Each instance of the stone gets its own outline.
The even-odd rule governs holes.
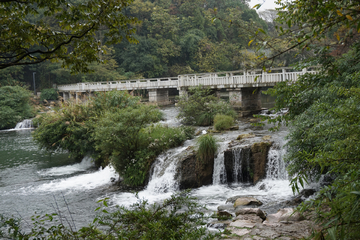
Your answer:
[[[195,188],[203,186],[212,184],[212,180],[214,164],[214,158],[210,159],[206,162],[202,161],[198,161],[197,156],[196,158],[196,153],[193,149],[189,149],[189,151],[186,151],[183,155],[179,157],[179,166],[177,169],[176,177],[179,177],[179,187],[181,190],[184,189]]]
[[[313,195],[316,191],[317,190],[311,189],[303,189],[300,193],[300,195],[306,198],[307,198]]]
[[[230,223],[231,222],[226,222],[226,221],[224,222],[215,222],[207,224],[207,227],[218,229],[225,229]]]
[[[255,136],[256,135],[252,133],[249,133],[245,134],[240,134],[237,138],[237,140],[241,140],[247,138],[254,138]]]
[[[231,126],[229,130],[233,131],[238,130],[239,130],[239,126],[232,126],[232,128]]]
[[[273,239],[277,238],[281,236],[279,233],[272,229],[266,228],[268,229],[255,229],[250,232],[250,235],[256,235],[262,237],[266,239]]]
[[[266,135],[262,137],[262,140],[265,141],[270,141],[272,137],[270,135]]]
[[[235,201],[234,206],[235,208],[239,206],[254,205],[261,206],[262,204],[262,202],[257,199],[253,197],[243,197],[239,198]]]
[[[218,220],[225,220],[230,219],[234,217],[232,214],[225,210],[223,211],[219,211],[217,212],[217,216]]]
[[[278,225],[278,223],[285,222],[293,221],[295,222],[305,220],[305,217],[299,213],[298,212],[294,213],[294,210],[291,208],[283,208],[285,209],[280,209],[277,213],[273,214],[269,214],[264,222],[265,225]]]
[[[249,214],[255,215],[259,217],[264,220],[266,219],[266,215],[261,209],[257,208],[240,208],[242,209],[238,209],[235,211],[235,215],[237,216],[242,215],[251,215]]]
[[[235,211],[235,209],[233,205],[234,204],[226,204],[224,205],[219,205],[217,208],[218,211],[226,211],[224,210],[231,212]]]
[[[255,184],[266,177],[266,170],[268,158],[267,159],[269,150],[272,145],[272,142],[262,142],[258,143],[255,143],[251,145],[239,146],[233,145],[228,149],[224,151],[224,161],[227,181],[228,183],[239,182],[250,183]],[[237,163],[241,167],[235,175],[234,171],[235,165],[235,159]]]
[[[243,236],[251,232],[250,231],[249,229],[230,228],[227,229],[233,234],[235,234],[239,236]]]
[[[270,148],[272,144],[268,142],[262,142],[258,143],[254,143],[251,147],[251,151],[253,164],[253,183],[255,184],[260,180],[265,178],[266,176],[266,169],[268,158],[268,153]]]

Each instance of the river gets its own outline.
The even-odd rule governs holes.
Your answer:
[[[59,152],[51,154],[38,149],[31,136],[32,129],[25,130],[12,130],[0,131],[0,213],[22,218],[27,221],[35,214],[41,214],[59,212],[64,216],[73,218],[77,228],[88,225],[95,216],[96,201],[108,197],[111,205],[122,205],[129,206],[137,200],[134,192],[121,192],[112,186],[111,179],[118,176],[109,166],[103,170],[94,168],[90,158],[86,158],[80,163],[75,163],[66,152]],[[292,192],[284,172],[275,176],[271,176],[254,186],[239,184],[228,185],[221,180],[219,175],[222,170],[222,157],[221,153],[215,160],[213,185],[192,189],[191,194],[196,197],[200,203],[206,204],[210,212],[216,211],[218,205],[224,204],[227,198],[237,195],[254,195],[263,202],[266,209],[270,209],[280,201],[284,201],[292,197]],[[138,193],[138,197],[147,199],[152,203],[166,198],[177,191],[177,183],[173,178],[174,168],[172,160],[176,159],[176,155],[188,146],[194,145],[195,140],[187,140],[183,146],[168,151],[158,158],[153,175],[146,189]],[[215,135],[220,145],[220,153],[224,150],[229,142],[242,133],[255,133],[254,141],[258,141],[262,136],[271,134],[274,141],[281,145],[287,132],[286,128],[276,133],[270,133],[267,128],[252,128],[248,122],[238,121],[239,130]],[[162,123],[171,126],[176,126],[180,124],[176,119],[177,111],[175,107],[162,109],[166,119]],[[273,150],[270,157],[281,160],[282,150]],[[201,131],[207,128],[200,128]],[[261,185],[263,190],[259,190]]]

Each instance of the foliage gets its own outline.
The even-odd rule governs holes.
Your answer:
[[[67,1],[31,0],[26,2],[9,0],[0,2],[0,14],[2,17],[0,20],[0,38],[2,43],[0,47],[0,69],[12,66],[25,65],[40,63],[49,60],[56,61],[61,60],[64,67],[71,67],[72,71],[77,72],[84,72],[88,71],[88,63],[96,61],[101,62],[100,56],[104,49],[100,40],[95,34],[101,31],[105,38],[104,44],[114,44],[119,42],[125,37],[132,42],[136,42],[132,36],[134,29],[129,25],[137,22],[135,18],[125,15],[124,10],[133,1],[129,0],[113,0],[104,2],[99,0],[79,1]]]
[[[213,124],[213,119],[216,114],[220,114],[227,115],[232,117],[236,117],[236,113],[229,104],[218,98],[213,95],[210,89],[201,86],[189,89],[190,96],[185,96],[181,97],[178,103],[179,109],[180,107],[180,112],[178,116],[184,124],[191,125],[209,126],[209,125]]]
[[[73,225],[65,226],[60,218],[60,223],[56,223],[61,216],[57,214],[47,214],[43,216],[34,216],[31,231],[27,233],[21,227],[21,221],[18,219],[5,217],[0,215],[0,237],[12,239],[107,239],[180,239],[214,239],[217,235],[209,233],[203,225],[205,224],[204,207],[196,203],[194,198],[188,196],[188,192],[183,192],[174,195],[160,203],[150,205],[146,200],[139,200],[129,208],[118,206],[113,210],[108,207],[107,199],[99,200],[98,203],[103,204],[95,210],[98,214],[89,226],[83,227],[77,231]]]
[[[201,135],[197,140],[198,147],[197,156],[200,161],[204,162],[208,162],[209,160],[214,158],[217,150],[218,149],[218,145],[216,140],[215,137],[209,134],[204,134],[206,135]]]
[[[42,89],[41,92],[40,100],[42,101],[47,100],[57,100],[59,95],[56,89],[52,88],[48,89]]]
[[[217,130],[227,130],[231,128],[234,123],[234,118],[230,116],[220,114],[216,114],[214,118],[214,128]]]
[[[42,115],[39,120],[41,124],[36,130],[33,135],[34,139],[38,142],[39,146],[49,151],[66,150],[70,152],[70,156],[80,160],[86,155],[90,155],[95,161],[96,165],[105,167],[110,162],[123,179],[123,183],[132,186],[141,186],[145,184],[148,176],[151,165],[156,158],[156,156],[166,149],[180,145],[187,139],[191,138],[194,130],[188,127],[172,128],[155,125],[148,125],[160,120],[162,115],[156,107],[147,105],[140,104],[139,98],[130,96],[128,93],[117,91],[110,91],[112,92],[99,93],[86,104],[80,105],[72,103],[64,103],[56,113]]]
[[[277,17],[275,27],[280,37],[275,38],[266,34],[261,28],[256,32],[256,36],[248,43],[255,42],[261,55],[262,60],[271,60],[272,62],[277,58],[286,55],[289,51],[294,58],[305,50],[320,53],[327,49],[336,49],[342,53],[348,50],[349,46],[359,39],[358,35],[360,28],[360,15],[358,10],[359,6],[359,2],[350,0],[338,1],[334,0],[326,1],[313,1],[301,0],[294,2],[290,1],[278,0],[279,7],[277,9]],[[292,51],[297,48],[302,51]],[[272,54],[267,54],[270,49]],[[260,3],[255,7],[260,7]],[[321,48],[316,50],[316,46]]]
[[[61,39],[60,34],[67,31],[66,34],[77,34],[79,29],[89,27],[88,21],[92,21],[96,26],[79,39],[74,37],[68,45],[61,46],[55,54],[42,55],[46,58],[59,57],[59,61],[44,61],[38,64],[20,65],[8,71],[0,71],[0,84],[8,84],[14,80],[19,81],[26,85],[33,86],[32,72],[36,72],[36,89],[52,88],[54,84],[58,85],[82,82],[104,81],[175,76],[194,72],[227,71],[253,67],[256,63],[254,56],[253,46],[248,46],[251,34],[259,28],[264,28],[265,22],[257,16],[256,12],[243,1],[205,1],[201,0],[193,1],[187,1],[112,0],[106,8],[100,0],[93,0],[87,1],[80,7],[82,1],[70,2],[68,0],[57,3],[53,3],[48,0],[21,2],[10,0],[0,6],[8,5],[13,7],[4,8],[3,21],[8,21],[12,10],[15,19],[7,28],[14,28],[17,38],[10,38],[19,40],[17,46],[22,47],[27,41],[20,42],[20,38],[35,42],[28,51],[47,51],[41,44],[47,44],[54,40],[53,46],[49,46],[49,51],[53,50]],[[31,54],[35,63],[41,57],[40,53]],[[66,16],[77,16],[61,22],[56,19]],[[119,33],[124,37],[131,37],[130,41],[120,41]],[[5,27],[0,30],[1,36],[9,34]],[[97,6],[98,1],[101,6],[97,9],[87,9],[90,5]],[[83,20],[85,12],[91,12],[89,19]],[[28,7],[28,15],[23,14],[23,7]],[[52,16],[44,16],[54,11],[60,11]],[[51,32],[51,37],[44,39],[46,32]],[[62,30],[66,26],[74,26],[70,30]],[[116,24],[123,21],[124,25],[117,28]],[[63,39],[70,39],[69,35],[63,35]],[[134,18],[138,18],[141,22],[134,23]],[[51,8],[58,4],[59,9]],[[101,15],[98,22],[96,14]],[[139,40],[137,44],[133,44],[135,39]],[[19,5],[19,11],[13,9]],[[112,35],[113,31],[118,31],[116,35]],[[136,33],[131,31],[136,26]],[[40,46],[36,46],[36,42],[40,42]],[[112,6],[122,6],[117,9]],[[101,21],[107,22],[101,26]],[[7,22],[0,26],[7,26]],[[39,4],[32,5],[35,1]],[[22,23],[27,25],[20,27]],[[104,9],[103,14],[99,12]],[[105,14],[112,11],[110,15]],[[109,17],[111,21],[105,20]],[[7,45],[3,44],[5,50]]]
[[[171,128],[159,125],[155,125],[145,126],[149,123],[160,120],[159,112],[152,109],[145,105],[137,109],[131,109],[127,108],[123,111],[119,113],[111,113],[107,115],[99,122],[99,126],[95,131],[96,148],[100,150],[102,157],[109,156],[110,161],[123,178],[123,183],[132,186],[140,186],[146,183],[151,165],[159,154],[167,149],[181,145],[186,140],[192,138],[194,130],[188,127]]]
[[[359,229],[359,191],[360,187],[359,174],[359,151],[358,144],[360,133],[359,125],[360,79],[360,46],[355,32],[358,28],[359,17],[358,10],[359,4],[352,1],[315,1],[311,7],[307,2],[301,1],[283,3],[284,11],[279,13],[279,19],[289,25],[289,30],[280,30],[289,34],[293,39],[293,44],[302,48],[310,47],[318,52],[318,56],[298,66],[300,69],[312,65],[320,65],[318,74],[304,74],[295,82],[286,82],[279,84],[269,92],[277,97],[275,111],[288,107],[288,112],[268,121],[279,124],[284,123],[290,126],[288,146],[288,153],[286,157],[292,185],[294,191],[298,191],[306,182],[320,179],[324,174],[328,178],[332,178],[330,185],[323,187],[316,198],[303,204],[298,210],[315,210],[316,218],[322,229],[314,234],[315,239],[356,239],[360,234]],[[333,45],[324,40],[330,34],[334,34],[336,44]],[[317,46],[309,44],[321,41],[321,45]],[[339,55],[339,43],[344,43]],[[339,30],[344,34],[340,35]]]
[[[0,129],[11,128],[15,127],[17,123],[23,120],[23,119],[33,117],[34,113],[32,108],[30,104],[30,99],[31,93],[23,87],[17,86],[5,86],[0,88]]]

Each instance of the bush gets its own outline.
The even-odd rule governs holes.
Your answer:
[[[34,116],[34,112],[32,107],[30,104],[30,100],[31,92],[22,87],[18,86],[5,86],[0,88],[0,129],[15,128],[16,124],[24,119],[29,118]]]
[[[48,88],[50,89],[43,89],[41,92],[40,100],[42,101],[47,100],[57,100],[59,95],[57,90],[53,88]]]
[[[184,97],[180,98],[178,105],[180,109],[180,114],[179,112],[178,118],[182,118],[182,123],[189,125],[208,126],[213,124],[213,119],[216,114],[221,114],[230,116],[234,118],[236,117],[236,113],[229,104],[216,97],[212,94],[211,89],[203,88],[200,86],[189,90],[190,97]]]
[[[214,118],[214,127],[215,129],[220,131],[223,130],[227,130],[231,128],[234,123],[234,118],[230,116],[219,114],[217,114]]]
[[[209,160],[214,158],[218,147],[215,137],[209,134],[207,134],[200,136],[197,140],[198,148],[197,155],[198,159],[202,161],[203,162],[208,162]]]
[[[172,128],[156,125],[148,125],[161,120],[162,113],[155,106],[144,105],[139,102],[139,98],[130,96],[128,93],[115,91],[104,93],[100,93],[85,105],[78,105],[70,103],[63,104],[60,110],[52,114],[46,114],[36,121],[42,123],[36,130],[33,136],[40,146],[49,151],[54,151],[61,149],[69,151],[71,156],[80,161],[85,155],[89,155],[94,159],[97,166],[107,166],[110,162],[123,179],[123,183],[132,186],[143,186],[148,176],[151,165],[159,154],[166,149],[180,145],[184,141],[192,137],[194,130],[188,127]]]
[[[101,205],[95,211],[99,213],[88,227],[83,227],[77,232],[75,226],[70,225],[71,221],[63,221],[60,219],[61,224],[53,225],[60,218],[60,214],[49,214],[34,217],[31,231],[26,234],[21,227],[21,220],[12,218],[6,218],[0,215],[0,237],[8,239],[78,239],[139,239],[148,240],[172,239],[176,240],[185,239],[201,239],[205,240],[214,239],[217,235],[209,233],[205,226],[204,207],[196,203],[196,199],[189,196],[189,192],[183,192],[172,196],[163,202],[151,205],[145,200],[140,200],[129,208],[121,207],[117,206],[114,211],[109,210],[106,199],[98,201]],[[67,222],[69,226],[62,225]]]

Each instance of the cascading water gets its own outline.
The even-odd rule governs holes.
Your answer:
[[[224,142],[220,144],[219,148],[218,153],[214,160],[213,182],[214,185],[217,185],[226,183],[227,176],[226,175],[224,160],[224,151],[226,150],[228,143],[229,142]]]
[[[152,173],[148,184],[146,190],[153,193],[158,193],[175,192],[179,187],[178,181],[175,177],[176,172],[177,168],[177,163],[176,159],[178,159],[178,155],[187,148],[182,146],[181,148],[173,149],[164,153],[159,156],[155,162],[152,167]]]
[[[0,213],[11,215],[17,212],[21,213],[24,218],[29,219],[36,212],[53,213],[54,196],[58,199],[62,199],[61,194],[64,194],[76,223],[82,226],[88,225],[89,219],[93,219],[94,210],[97,206],[96,201],[108,197],[113,204],[128,206],[134,203],[140,198],[146,199],[150,202],[160,201],[168,197],[178,190],[178,182],[176,178],[176,169],[178,156],[188,147],[195,144],[195,140],[186,141],[183,146],[168,150],[158,158],[152,169],[152,174],[147,187],[136,195],[132,192],[125,192],[112,185],[110,177],[118,177],[113,169],[107,168],[100,170],[96,170],[89,159],[84,159],[82,163],[77,163],[67,157],[67,153],[59,152],[51,155],[39,150],[36,144],[32,142],[31,131],[0,131]],[[287,199],[293,195],[288,181],[281,178],[273,180],[269,177],[256,185],[250,186],[240,183],[227,185],[227,175],[225,170],[224,153],[232,140],[236,139],[239,134],[253,132],[259,138],[253,138],[254,141],[261,141],[261,136],[269,134],[267,129],[251,129],[246,121],[237,123],[239,130],[219,133],[214,136],[218,139],[219,150],[214,162],[213,184],[192,190],[191,194],[198,198],[199,204],[206,204],[210,211],[217,211],[217,207],[225,203],[227,198],[237,195],[256,195],[266,206],[274,202],[274,204]],[[177,109],[173,107],[165,110],[165,119],[163,123],[173,127],[181,124],[173,118],[177,115]],[[286,135],[286,130],[272,134],[276,143]],[[67,206],[62,201],[58,201],[60,210],[67,211]],[[266,184],[266,190],[259,190],[259,184]],[[273,148],[274,153],[281,150]],[[246,167],[246,160],[244,164],[242,168]]]
[[[239,183],[239,180],[243,180],[242,171],[242,157],[241,159],[242,148],[234,148],[236,149],[232,149],[233,157],[233,164],[234,168],[233,169],[233,182],[235,183]]]
[[[25,129],[34,128],[33,124],[32,119],[26,119],[21,122],[17,123],[17,124],[14,129],[16,130]]]
[[[283,160],[283,157],[286,151],[284,148],[280,148],[276,146],[270,148],[268,155],[267,171],[266,175],[268,179],[281,179],[285,180],[289,178],[288,177],[285,164]]]

